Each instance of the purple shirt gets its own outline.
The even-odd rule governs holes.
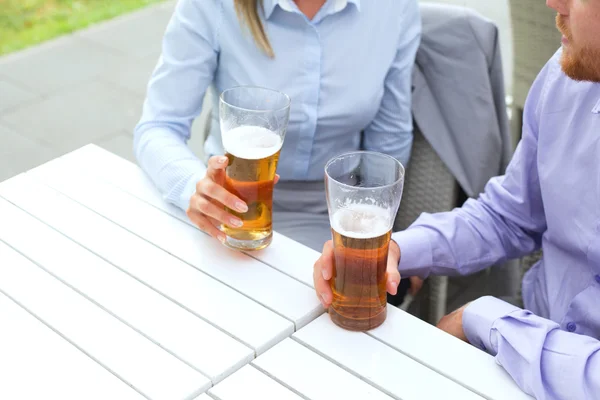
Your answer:
[[[525,311],[492,297],[484,297],[473,302],[465,309],[463,316],[464,331],[469,341],[492,354],[524,391],[540,399],[600,399],[600,259],[600,84],[571,80],[560,70],[560,50],[543,69],[531,89],[524,111],[523,137],[504,176],[492,178],[478,200],[468,200],[460,210],[432,215],[424,213],[408,230],[393,235],[403,252],[399,268],[403,276],[436,274],[445,275],[470,274],[504,260],[523,256],[539,248],[543,249],[543,259],[526,274],[523,281]]]

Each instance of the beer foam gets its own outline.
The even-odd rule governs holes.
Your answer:
[[[223,143],[225,151],[236,157],[255,160],[268,157],[279,151],[282,146],[282,139],[278,134],[268,129],[258,126],[242,125],[224,133],[223,135]]]
[[[332,218],[332,228],[341,235],[357,239],[363,239],[379,237],[391,230],[392,224],[390,218],[390,214],[388,210],[379,206],[370,204],[349,204],[349,205],[336,211]]]

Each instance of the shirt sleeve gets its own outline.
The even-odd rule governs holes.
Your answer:
[[[463,311],[463,329],[469,341],[494,355],[497,361],[511,376],[522,390],[539,399],[600,399],[600,341],[588,336],[562,331],[557,323],[537,316],[528,311],[520,309],[493,297],[486,296],[471,303]]]
[[[183,210],[187,209],[197,181],[204,177],[207,168],[202,162],[187,146],[193,121],[200,113],[205,92],[213,80],[218,58],[217,36],[222,12],[219,0],[180,0],[168,25],[163,39],[162,53],[148,85],[142,116],[134,132],[134,153],[141,167],[145,171],[167,201],[176,205]]]
[[[468,199],[462,207],[450,212],[433,214],[423,213],[406,231],[396,232],[392,236],[401,249],[400,271],[404,276],[453,275],[467,275],[501,262],[528,254],[540,247],[542,234],[547,228],[537,166],[538,123],[541,103],[543,104],[546,78],[552,63],[548,63],[533,84],[524,111],[523,136],[504,175],[490,179],[479,199]]]
[[[417,0],[407,0],[405,9],[402,11],[400,23],[404,28],[401,34],[395,58],[386,76],[384,84],[384,94],[378,112],[373,120],[365,129],[363,147],[367,150],[381,152],[393,156],[406,166],[409,160],[413,139],[412,105],[411,101],[412,91],[412,72],[421,37],[421,19]]]

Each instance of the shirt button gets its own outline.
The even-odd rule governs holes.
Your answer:
[[[307,122],[310,118],[308,112],[305,112],[301,113],[298,119],[299,122],[303,123]]]
[[[595,278],[596,282],[600,284],[600,274],[599,274],[595,276]]]
[[[572,322],[569,322],[567,325],[567,330],[570,332],[575,332],[577,328],[576,324]]]

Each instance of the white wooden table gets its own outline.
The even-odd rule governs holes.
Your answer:
[[[332,324],[317,300],[312,287],[312,266],[319,254],[277,233],[270,248],[248,255],[228,250],[195,228],[181,211],[163,202],[156,190],[137,166],[91,144],[0,184],[0,399],[200,399],[204,400],[263,399],[528,399],[492,357],[391,306],[385,324],[367,334],[343,331]]]

